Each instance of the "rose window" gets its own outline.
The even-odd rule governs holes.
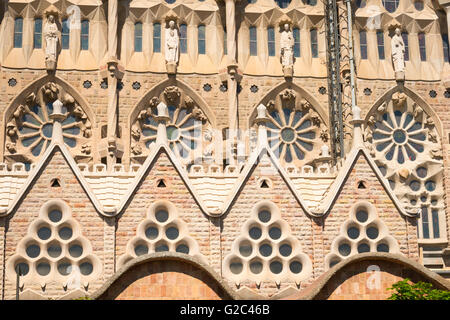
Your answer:
[[[167,122],[166,129],[169,146],[174,153],[183,158],[189,157],[191,150],[196,149],[201,141],[201,132],[202,122],[194,119],[192,112],[185,109],[176,108],[175,106],[168,106],[170,120]],[[152,142],[156,142],[157,132],[157,127],[158,125],[153,116],[146,118],[143,127],[142,132],[144,136],[143,140],[148,149]]]
[[[147,106],[141,105],[142,110],[138,113],[134,122],[131,128],[131,161],[139,163],[143,163],[155,143],[157,139],[158,123],[158,106],[161,102],[167,106],[168,114],[168,119],[165,123],[168,144],[170,148],[179,159],[185,164],[189,164],[197,157],[212,158],[213,143],[212,128],[210,123],[200,107],[191,97],[185,94],[183,90],[175,86],[168,86],[157,96],[152,97],[148,102]]]
[[[51,116],[53,112],[53,104],[58,100],[63,104],[61,110],[63,117],[61,121],[63,140],[70,150],[77,162],[88,162],[92,160],[91,144],[89,142],[92,135],[92,128],[90,120],[82,108],[71,95],[66,92],[62,87],[54,83],[49,82],[36,91],[31,93],[16,107],[8,121],[6,126],[5,145],[5,159],[9,162],[23,162],[26,166],[36,161],[45,151],[51,143],[53,132],[54,120]]]
[[[268,114],[269,121],[267,125],[268,137],[268,141],[270,146],[275,153],[281,159],[288,163],[292,163],[295,159],[304,160],[306,155],[313,150],[315,141],[317,128],[304,111],[291,110],[290,108],[283,108],[281,112],[276,109]]]
[[[424,124],[414,119],[414,116],[410,113],[397,110],[392,113],[384,113],[381,119],[374,124],[373,138],[376,148],[376,150],[383,153],[386,160],[391,161],[393,159],[402,165],[406,160],[414,161],[417,157],[417,153],[420,153],[424,152],[424,144],[426,140],[426,134],[427,130],[424,126]]]
[[[21,126],[18,127],[19,136],[22,146],[28,149],[34,157],[38,157],[46,150],[50,143],[52,137],[53,125],[52,120],[48,117],[53,111],[53,107],[49,102],[43,109],[40,105],[36,105],[30,108],[30,112],[23,115],[21,121]],[[77,137],[81,132],[78,122],[74,116],[72,114],[62,122],[63,135],[64,143],[73,149],[77,144]],[[63,114],[67,111],[63,109]]]

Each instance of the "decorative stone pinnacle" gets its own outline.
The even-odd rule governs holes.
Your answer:
[[[62,113],[62,109],[63,103],[58,99],[53,102],[53,113],[49,115],[49,118],[54,121],[53,122],[52,140],[62,143],[63,142],[62,127],[61,123],[66,117],[66,115]]]
[[[168,114],[168,109],[166,104],[162,102],[160,102],[157,106],[157,116],[155,116],[155,120],[158,122],[157,135],[156,144],[167,144],[168,141],[167,136],[166,123],[170,118]]]

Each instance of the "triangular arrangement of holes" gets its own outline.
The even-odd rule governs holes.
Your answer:
[[[312,264],[309,256],[302,252],[300,241],[291,235],[291,231],[288,223],[281,218],[278,208],[272,202],[264,202],[257,205],[253,210],[252,216],[243,226],[241,230],[241,235],[233,242],[231,251],[225,258],[223,264],[224,276],[232,281],[238,286],[246,280],[254,281],[258,284],[264,281],[275,281],[278,285],[283,281],[291,281],[297,284],[311,276],[312,268]]]
[[[60,284],[65,290],[86,287],[101,274],[102,268],[100,259],[92,253],[91,242],[82,235],[79,223],[72,217],[71,210],[64,201],[52,200],[42,206],[39,217],[29,225],[27,235],[19,242],[15,254],[9,259],[6,272],[9,279],[15,283],[18,272],[20,276],[20,286],[38,282],[43,289],[47,284],[55,282]]]
[[[360,202],[354,206],[350,213],[350,218],[343,223],[340,230],[340,234],[333,241],[331,247],[331,251],[325,258],[325,265],[326,269],[330,268],[344,259],[360,253],[371,252],[380,252],[399,253],[399,247],[395,238],[390,235],[388,230],[383,221],[378,218],[374,206],[367,202]]]
[[[147,218],[140,223],[137,229],[136,236],[129,241],[126,248],[126,253],[120,258],[118,263],[119,267],[136,257],[147,254],[157,252],[165,252],[169,251],[187,254],[198,258],[203,261],[205,260],[199,249],[197,242],[189,236],[187,224],[178,217],[177,211],[174,205],[165,201],[160,201],[151,206],[147,214]]]

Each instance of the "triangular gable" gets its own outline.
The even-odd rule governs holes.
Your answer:
[[[35,167],[32,171],[13,201],[5,213],[0,213],[0,216],[5,216],[11,214],[30,190],[47,166],[53,155],[59,150],[68,166],[79,182],[82,188],[86,193],[96,210],[100,213],[107,216],[104,211],[81,172],[76,163],[65,146],[56,142],[52,142],[48,149],[45,152],[42,158],[37,163]]]
[[[382,186],[385,192],[392,201],[396,208],[402,215],[410,217],[416,217],[418,213],[414,212],[406,212],[398,199],[390,188],[387,180],[383,176],[377,165],[364,148],[355,148],[352,149],[340,170],[338,175],[335,180],[319,208],[313,211],[318,215],[325,215],[329,212],[342,190],[354,166],[360,157],[363,157],[371,169],[377,179]]]
[[[170,149],[164,144],[160,144],[159,146],[155,146],[138,172],[135,179],[118,207],[117,206],[116,214],[120,214],[131,200],[133,196],[142,182],[147,176],[158,160],[163,152],[166,154],[173,167],[179,176],[197,204],[204,213],[210,216],[218,216],[220,213],[208,211],[207,207],[203,203],[201,199],[197,194],[187,175],[187,173],[180,162]]]
[[[239,193],[244,186],[252,175],[256,167],[259,163],[259,161],[266,153],[269,158],[272,164],[276,169],[301,207],[307,215],[317,216],[315,214],[311,213],[301,196],[297,191],[294,184],[287,174],[283,167],[280,164],[278,160],[273,151],[266,147],[262,147],[253,153],[250,157],[247,163],[244,167],[239,178],[236,183],[231,193],[225,202],[222,208],[221,212],[224,213],[228,211],[231,207],[233,202],[238,196]]]

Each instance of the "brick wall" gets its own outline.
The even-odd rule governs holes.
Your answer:
[[[170,261],[159,261],[142,264],[134,267],[130,269],[115,282],[111,286],[99,299],[136,300],[167,299],[211,300],[228,299],[230,298],[208,273],[190,264],[184,262],[168,260]]]
[[[406,278],[410,279],[414,283],[421,281],[429,282],[429,280],[414,270],[397,263],[387,261],[375,260],[373,261],[368,260],[364,261],[359,261],[348,265],[336,272],[314,299],[322,300],[326,299],[333,300],[385,300],[391,295],[393,291],[388,290],[393,284]]]

